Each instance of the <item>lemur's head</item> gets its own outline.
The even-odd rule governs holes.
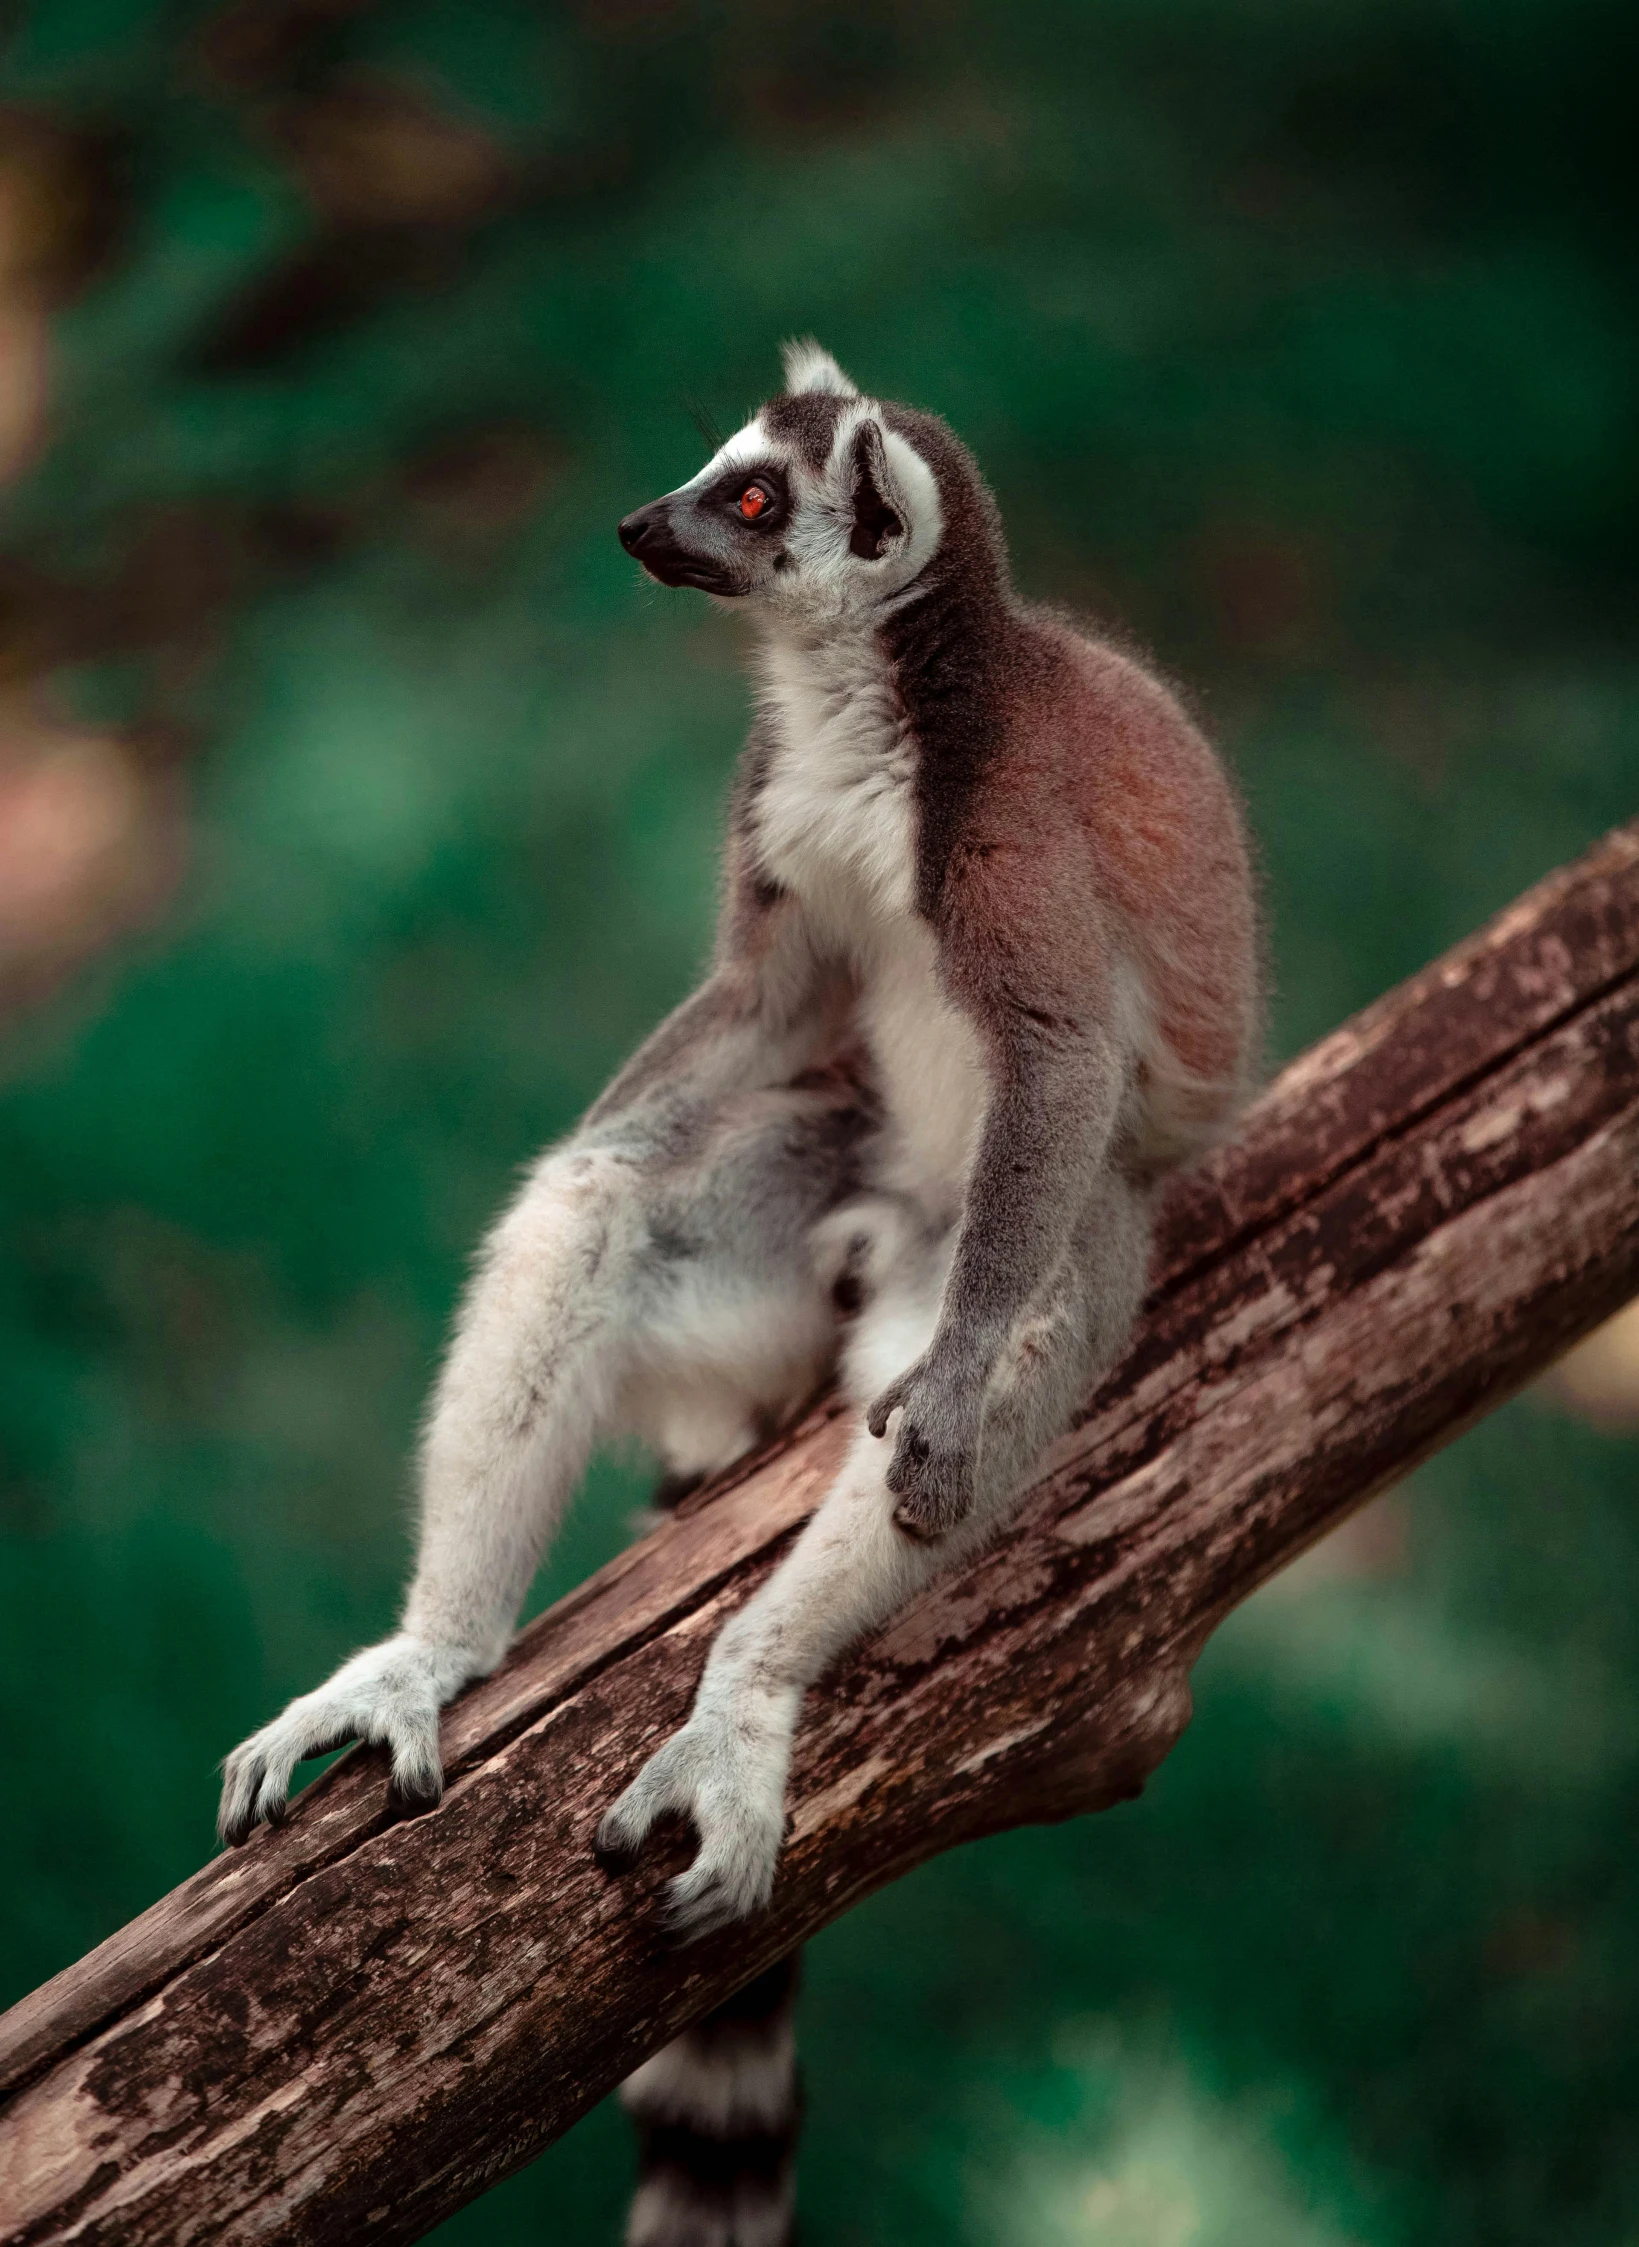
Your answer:
[[[768,401],[687,484],[627,516],[618,527],[622,543],[660,583],[746,600],[795,623],[870,620],[916,580],[941,547],[946,518],[934,469],[904,431],[925,419],[862,397],[831,356],[810,340],[785,346],[786,391]]]

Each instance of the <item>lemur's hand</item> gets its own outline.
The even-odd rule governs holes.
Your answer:
[[[385,1743],[391,1750],[391,1795],[404,1809],[433,1808],[442,1797],[443,1779],[438,1746],[439,1708],[486,1665],[465,1650],[431,1644],[402,1633],[352,1657],[320,1688],[291,1702],[281,1715],[241,1744],[225,1761],[217,1830],[225,1844],[243,1843],[257,1824],[283,1822],[291,1778],[299,1762],[356,1740]]]
[[[896,1500],[894,1522],[910,1536],[928,1541],[946,1535],[964,1521],[973,1507],[981,1384],[941,1366],[936,1358],[924,1357],[888,1386],[869,1408],[865,1420],[873,1436],[884,1437],[893,1412],[903,1412],[885,1482]]]

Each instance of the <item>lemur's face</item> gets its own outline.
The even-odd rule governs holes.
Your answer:
[[[786,392],[770,400],[687,484],[627,516],[618,527],[622,543],[660,584],[697,588],[720,597],[747,600],[793,622],[832,623],[852,616],[866,622],[915,580],[940,546],[942,516],[933,472],[909,442],[889,426],[879,405],[861,397],[828,354],[806,342],[785,348]]]

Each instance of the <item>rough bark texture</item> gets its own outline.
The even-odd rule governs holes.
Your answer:
[[[1137,1791],[1188,1720],[1190,1664],[1223,1614],[1351,1507],[1484,1412],[1639,1289],[1639,825],[1539,886],[1495,923],[1303,1057],[1262,1098],[1238,1142],[1174,1196],[1147,1315],[1126,1359],[1046,1465],[1006,1543],[902,1617],[810,1700],[794,1772],[792,1836],[767,1916],[680,1955],[653,1934],[651,1896],[684,1850],[617,1880],[593,1864],[589,1838],[602,1807],[685,1712],[709,1637],[763,1576],[820,1494],[847,1432],[832,1403],[719,1489],[704,1494],[528,1629],[501,1670],[446,1717],[447,1798],[433,1817],[391,1824],[374,1760],[350,1755],[304,1796],[290,1825],[218,1860],[0,2021],[0,2238],[12,2242],[407,2241],[539,2151],[679,2027],[871,1889],[954,1842],[1002,1826],[1093,1810]]]

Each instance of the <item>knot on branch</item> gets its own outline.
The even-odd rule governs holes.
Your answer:
[[[986,1803],[983,1831],[995,1831],[1023,1823],[1058,1823],[1136,1798],[1185,1730],[1194,1709],[1189,1674],[1194,1648],[1187,1656],[1145,1670],[1121,1682],[1067,1724],[1057,1725],[1009,1770]]]

